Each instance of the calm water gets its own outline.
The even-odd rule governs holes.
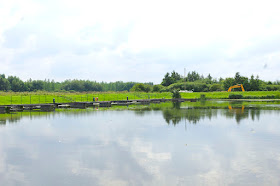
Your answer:
[[[118,111],[110,110],[86,110],[44,113],[24,113],[0,115],[0,185],[49,185],[165,185],[280,185],[280,111],[276,109],[264,109],[247,107],[243,108],[222,109],[214,108],[192,108],[180,105],[166,108],[129,110]]]

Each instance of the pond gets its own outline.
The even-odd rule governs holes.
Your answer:
[[[267,103],[261,104],[252,102],[248,103],[240,102],[236,103],[222,102],[200,102],[198,103],[167,103],[151,105],[102,109],[92,108],[82,110],[57,110],[53,112],[23,112],[8,114],[0,114],[0,185],[115,185],[280,185],[280,110],[279,103]]]

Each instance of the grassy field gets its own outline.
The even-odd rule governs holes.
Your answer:
[[[0,92],[0,105],[21,104],[28,104],[49,103],[53,103],[54,98],[56,103],[79,102],[90,102],[94,100],[92,99],[98,97],[99,102],[100,101],[125,100],[128,98],[129,100],[140,99],[152,99],[163,98],[170,99],[171,97],[171,93],[167,92],[163,93],[147,93],[117,92],[101,92],[79,93],[58,93],[40,92],[32,93],[34,92],[29,93],[29,92],[20,93],[6,92]]]
[[[77,102],[81,102],[92,101],[94,97],[98,97],[99,101],[125,100],[128,98],[129,100],[140,99],[153,99],[164,98],[169,99],[173,96],[170,92],[156,93],[131,92],[100,92],[78,93],[61,93],[39,92],[25,92],[21,93],[7,92],[0,92],[0,105],[21,104],[29,104],[48,103],[52,103],[54,98],[56,103]],[[203,93],[207,99],[228,99],[230,94],[242,94],[245,99],[248,98],[252,99],[275,98],[280,99],[280,91],[252,91],[250,92],[203,92],[185,93],[181,93],[182,98],[190,98],[188,99],[196,98],[200,98]]]

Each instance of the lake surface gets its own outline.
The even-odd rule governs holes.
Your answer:
[[[7,114],[0,115],[0,185],[26,185],[30,186],[47,185],[155,185],[280,185],[280,114],[279,105],[267,105],[263,108],[248,105],[244,106],[214,107],[194,107],[187,104],[176,105],[170,103],[170,105],[150,107],[146,106],[142,108],[117,110],[113,109],[99,110],[94,109],[59,111],[45,113],[41,112],[30,112]]]

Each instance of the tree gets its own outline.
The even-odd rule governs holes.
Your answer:
[[[241,76],[239,72],[236,72],[234,79],[235,79],[235,84],[241,84],[240,79],[241,81]]]
[[[164,86],[168,86],[172,84],[173,83],[172,78],[171,78],[169,73],[167,72],[164,77],[161,84]]]
[[[172,98],[175,99],[181,98],[181,97],[180,93],[178,89],[174,90],[170,93],[172,93]]]
[[[251,75],[250,84],[250,90],[255,91],[260,90],[261,82],[259,79],[259,78],[258,74],[255,80],[254,75]]]
[[[24,90],[24,82],[17,77],[15,76],[10,76],[9,75],[8,80],[11,86],[11,90],[15,92],[25,91]]]
[[[152,91],[155,92],[160,92],[163,88],[163,86],[161,85],[154,85]]]
[[[171,74],[171,76],[173,83],[177,82],[177,81],[181,80],[181,76],[178,74],[180,73],[178,73],[173,70]]]
[[[6,79],[4,74],[1,74],[0,77],[0,91],[9,91],[11,87],[10,88],[10,84],[8,80]]]
[[[188,72],[187,77],[187,81],[192,82],[196,81],[200,79],[200,75],[195,71],[191,71],[193,72]]]
[[[140,83],[138,83],[134,85],[130,90],[130,91],[135,92],[150,92],[151,90],[151,85]]]
[[[229,87],[234,85],[235,83],[235,79],[231,78],[226,78],[223,82],[223,86],[225,90],[228,90]]]

